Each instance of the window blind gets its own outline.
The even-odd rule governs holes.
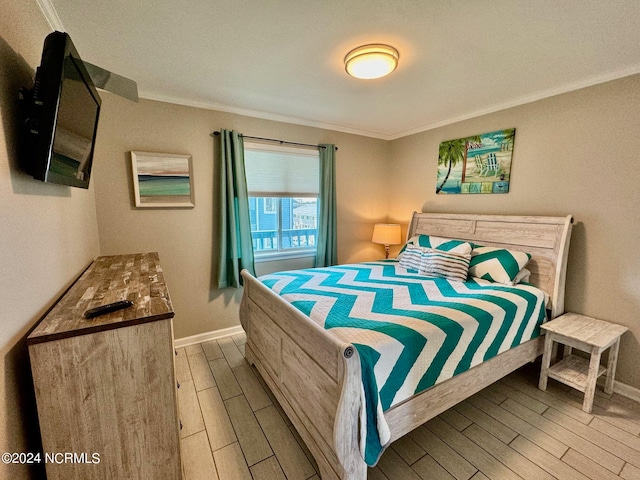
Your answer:
[[[280,146],[275,146],[245,142],[245,166],[248,192],[250,196],[263,197],[317,197],[319,190],[319,154],[317,150]]]

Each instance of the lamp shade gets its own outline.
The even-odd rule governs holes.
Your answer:
[[[372,238],[372,242],[374,243],[386,245],[396,245],[401,243],[401,228],[399,224],[387,224],[379,223],[374,225],[374,229]]]
[[[354,77],[362,79],[373,79],[382,77],[394,71],[398,64],[399,55],[397,50],[391,46],[380,44],[369,44],[351,50],[345,57],[344,61],[346,70],[348,74]]]

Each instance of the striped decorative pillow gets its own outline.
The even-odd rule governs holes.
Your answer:
[[[491,281],[509,285],[513,285],[514,280],[519,272],[527,264],[531,257],[529,253],[491,247],[474,246],[469,269],[469,275],[475,277],[482,278]]]
[[[442,251],[434,249],[425,249],[422,255],[422,259],[419,270],[419,274],[434,277],[439,277],[464,282],[467,278],[471,255],[470,253],[462,254]]]
[[[402,255],[400,259],[399,265],[403,268],[415,270],[419,270],[424,249],[421,247],[411,244],[407,244],[406,249]]]
[[[472,245],[468,242],[460,240],[443,238],[441,237],[426,235],[417,235],[410,238],[400,252],[397,259],[400,260],[404,252],[410,244],[411,245],[451,252],[463,254],[471,253],[472,249]]]

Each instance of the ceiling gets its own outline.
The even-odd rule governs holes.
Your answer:
[[[141,97],[360,134],[383,139],[393,139],[542,98],[640,72],[640,2],[633,0],[277,0],[266,1],[170,0],[136,1],[37,0],[53,29],[68,31],[83,59],[137,82]],[[399,68],[387,78],[366,81],[349,77],[344,71],[343,58],[350,49],[366,43],[387,43],[400,50]]]

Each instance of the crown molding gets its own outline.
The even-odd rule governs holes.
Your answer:
[[[581,81],[569,83],[558,87],[545,90],[504,102],[492,105],[484,109],[477,110],[457,117],[453,117],[412,129],[388,135],[388,140],[393,140],[445,126],[466,120],[534,102],[555,96],[574,91],[630,76],[640,73],[640,65],[639,65],[597,76],[591,77]]]
[[[390,141],[489,114],[578,90],[630,76],[640,74],[640,64],[632,67],[589,78],[578,82],[569,83],[558,87],[545,90],[504,102],[495,104],[488,107],[455,117],[451,117],[443,120],[412,129],[389,134],[385,133],[359,129],[282,115],[235,107],[218,103],[198,102],[154,94],[146,93],[139,94],[142,98],[195,107],[215,110],[253,117],[325,129]]]
[[[50,0],[36,0],[36,2],[40,8],[44,16],[52,30],[64,32],[65,29],[59,16],[53,5]]]
[[[187,99],[159,94],[140,90],[139,93],[139,98],[191,107],[199,108],[218,111],[286,123],[317,128],[385,140],[391,140],[392,136],[379,132],[359,129],[290,116],[249,109],[213,102],[195,101]]]

